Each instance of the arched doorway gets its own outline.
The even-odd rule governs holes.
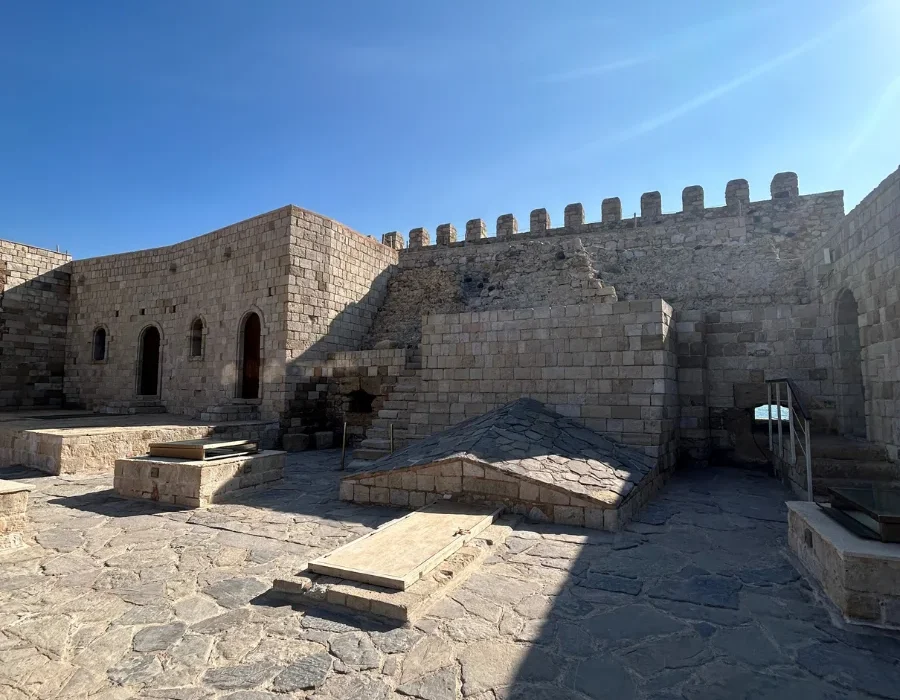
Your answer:
[[[857,301],[850,289],[846,289],[838,295],[835,311],[835,385],[838,403],[838,417],[839,431],[843,434],[866,438],[865,398],[861,364],[861,349],[858,320],[859,313]]]
[[[259,316],[255,313],[250,313],[245,318],[241,331],[241,346],[240,398],[249,399],[259,399],[261,358],[261,324]]]
[[[138,394],[142,396],[157,396],[159,392],[160,346],[160,332],[155,326],[149,326],[142,331],[139,342]]]

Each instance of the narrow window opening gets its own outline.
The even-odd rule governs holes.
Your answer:
[[[203,356],[203,324],[202,320],[198,318],[193,323],[191,328],[190,347],[190,356],[195,358]]]
[[[94,332],[93,343],[92,359],[97,362],[104,361],[106,358],[107,346],[106,330],[103,328],[98,328]]]

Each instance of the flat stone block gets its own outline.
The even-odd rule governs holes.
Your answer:
[[[334,439],[334,435],[332,431],[320,431],[315,433],[314,434],[314,439],[315,449],[328,449],[333,447]]]
[[[285,451],[290,452],[298,452],[307,450],[310,445],[310,437],[308,434],[300,433],[290,433],[282,435],[282,446]]]
[[[822,587],[827,596],[848,620],[859,623],[898,627],[896,612],[900,599],[900,544],[888,543],[860,538],[833,520],[814,503],[804,501],[788,502],[788,531],[789,545],[805,569]]]
[[[207,461],[149,457],[136,457],[116,460],[114,482],[114,488],[119,495],[128,498],[137,498],[194,508],[207,506],[224,500],[235,495],[266,488],[283,477],[285,452],[268,450],[256,454],[239,456]]]

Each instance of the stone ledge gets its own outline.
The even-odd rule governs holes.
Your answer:
[[[808,574],[819,583],[828,597],[848,621],[882,627],[900,628],[900,544],[886,543],[860,538],[834,521],[815,504],[807,501],[788,502],[788,544]]]
[[[434,570],[405,590],[394,590],[314,573],[305,570],[294,576],[274,580],[272,590],[276,596],[298,604],[344,612],[350,611],[406,623],[414,621],[423,615],[434,603],[450,594],[467,579],[496,548],[505,541],[511,530],[510,525],[494,524],[472,539]]]

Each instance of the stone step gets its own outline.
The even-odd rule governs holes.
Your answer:
[[[390,447],[390,440],[386,438],[367,437],[360,443],[360,447],[364,449],[371,449],[376,450],[389,451]]]
[[[863,439],[834,435],[812,434],[810,442],[814,459],[823,458],[838,460],[887,461],[887,454],[884,446],[874,444]]]
[[[352,453],[353,461],[359,460],[374,461],[389,454],[388,450],[373,449],[363,448],[359,448]]]
[[[381,428],[387,431],[390,425],[393,424],[395,432],[399,429],[402,430],[406,430],[409,425],[409,416],[401,419],[395,419],[377,418],[372,421],[371,426],[375,428]]]
[[[868,461],[824,458],[814,456],[812,463],[813,479],[851,479],[861,481],[889,481],[900,480],[900,464],[884,461]],[[798,462],[802,458],[798,456]]]
[[[366,438],[379,439],[387,440],[389,436],[388,428],[374,427],[370,427],[366,433]],[[403,440],[412,437],[411,433],[409,432],[408,428],[399,428],[395,425],[393,433],[395,441],[399,439]]]

